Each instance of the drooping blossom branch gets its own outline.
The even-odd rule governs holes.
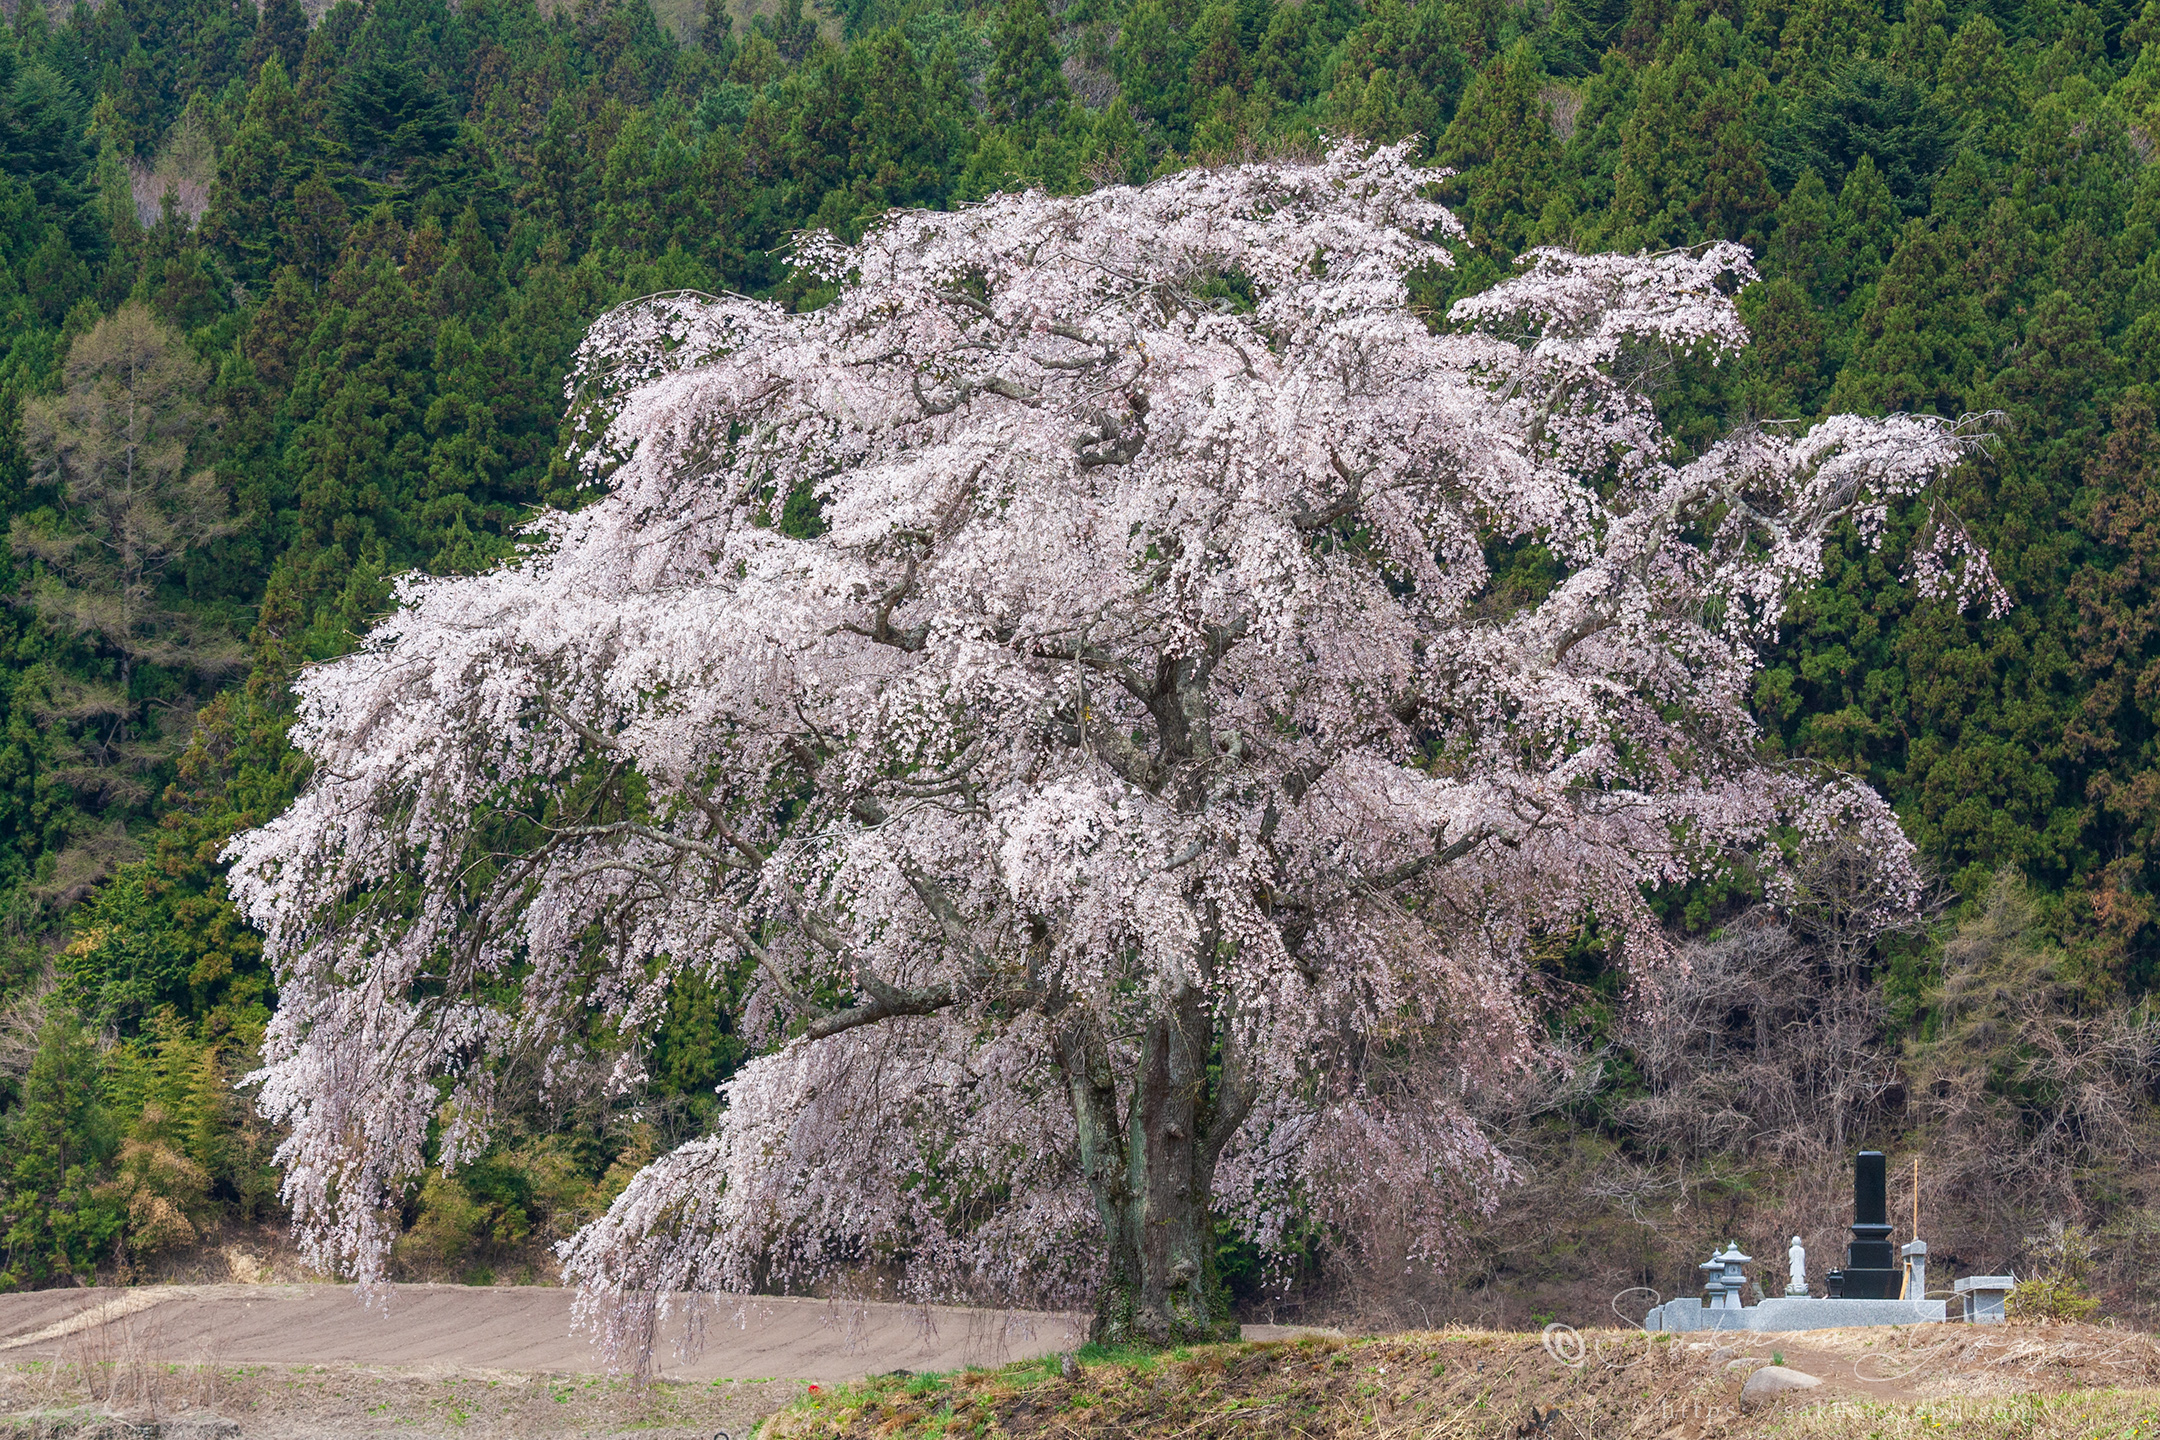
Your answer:
[[[1638,958],[1663,945],[1643,897],[1757,853],[1781,825],[1858,837],[1895,907],[1916,891],[1909,850],[1881,799],[1857,783],[1762,761],[1745,701],[1761,643],[1838,528],[1917,494],[1975,443],[1970,428],[1911,416],[1749,429],[1688,458],[1662,432],[1637,359],[1746,343],[1730,294],[1752,277],[1737,246],[1652,257],[1533,255],[1525,271],[1430,328],[1409,310],[1405,279],[1460,232],[1401,148],[1340,147],[1321,162],[1241,165],[1073,198],[1007,196],[957,213],[892,215],[853,246],[813,237],[800,256],[840,293],[806,316],[744,298],[672,294],[623,307],[593,327],[569,390],[586,427],[577,453],[606,498],[537,523],[546,544],[490,575],[406,581],[398,612],[360,652],[305,676],[300,734],[318,779],[284,816],[234,842],[234,893],[267,934],[283,1001],[268,1038],[263,1106],[287,1123],[287,1195],[317,1263],[377,1276],[393,1233],[384,1208],[418,1166],[440,1082],[450,1091],[445,1164],[483,1145],[504,1056],[525,1054],[548,1085],[585,1074],[584,1034],[648,1034],[679,975],[747,971],[750,1027],[772,1043],[731,1082],[717,1133],[660,1158],[562,1252],[593,1319],[631,1349],[672,1292],[803,1284],[865,1262],[893,1268],[912,1293],[1099,1294],[1105,1334],[1197,1335],[1219,1321],[1211,1216],[1277,1241],[1295,1210],[1340,1223],[1410,1187],[1417,1253],[1445,1258],[1454,1205],[1485,1205],[1506,1169],[1440,1087],[1396,1085],[1376,1054],[1444,1055],[1460,1088],[1528,1053],[1521,972],[1532,938],[1597,914]],[[1559,573],[1541,592],[1496,584],[1494,556],[1539,544]],[[1993,584],[1972,553],[1934,576],[1968,599]],[[636,1086],[635,1048],[608,1083]]]

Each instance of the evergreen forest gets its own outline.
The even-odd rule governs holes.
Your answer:
[[[1918,597],[1905,558],[1935,514],[1893,513],[1879,551],[1850,536],[1791,615],[1753,696],[1769,747],[1861,775],[1890,798],[1938,883],[1923,924],[1854,939],[1833,923],[1839,875],[1815,874],[1805,915],[1765,928],[1747,875],[1660,899],[1696,962],[1647,1016],[1594,929],[1552,938],[1542,973],[1564,1066],[1487,1107],[1524,1174],[1463,1271],[1413,1283],[1380,1241],[1313,1234],[1287,1299],[1384,1316],[1414,1305],[1513,1319],[1572,1300],[1578,1280],[1686,1289],[1705,1248],[1736,1227],[1833,1233],[1850,1148],[1920,1157],[1940,1263],[2053,1272],[2070,1304],[2149,1314],[2160,1293],[2160,669],[2160,0],[1285,0],[458,0],[105,0],[63,11],[14,0],[0,29],[0,1251],[0,1289],[176,1276],[243,1277],[279,1262],[276,1143],[244,1091],[275,988],[220,879],[226,839],[273,816],[309,777],[287,743],[299,668],[348,651],[389,608],[399,574],[475,572],[513,554],[535,507],[578,505],[584,479],[564,462],[564,377],[585,326],[618,301],[663,290],[741,291],[808,308],[822,296],[789,270],[792,236],[1031,186],[1066,194],[1350,135],[1415,143],[1467,230],[1454,267],[1419,278],[1433,324],[1533,246],[1653,252],[1728,238],[1751,248],[1762,279],[1740,297],[1755,342],[1738,364],[1683,357],[1646,382],[1688,445],[1748,423],[1842,412],[1984,414],[1996,441],[1950,488],[2014,602],[2000,617]],[[725,988],[686,983],[651,1044],[647,1093],[584,1113],[530,1115],[484,1159],[409,1194],[398,1263],[414,1278],[548,1280],[547,1246],[596,1213],[643,1161],[705,1127],[743,1047]],[[1223,1269],[1258,1306],[1283,1279],[1226,1241]],[[1552,560],[1531,544],[1503,556],[1508,586],[1549,586]]]

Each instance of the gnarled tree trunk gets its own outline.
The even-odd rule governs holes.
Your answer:
[[[1220,1047],[1208,994],[1200,985],[1187,985],[1166,998],[1148,1019],[1139,1040],[1138,1064],[1121,1107],[1110,1052],[1100,1037],[1074,1027],[1060,1041],[1060,1058],[1074,1106],[1082,1165],[1105,1230],[1109,1265],[1089,1337],[1098,1343],[1163,1345],[1237,1338],[1237,1328],[1217,1272],[1211,1193],[1216,1162],[1252,1104],[1242,1065]],[[1210,1059],[1220,1066],[1211,1079]]]

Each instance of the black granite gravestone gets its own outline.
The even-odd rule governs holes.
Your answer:
[[[1854,1183],[1854,1221],[1841,1292],[1846,1299],[1898,1299],[1902,1275],[1889,1240],[1892,1228],[1887,1219],[1886,1174],[1885,1156],[1881,1152],[1863,1151],[1856,1156]]]

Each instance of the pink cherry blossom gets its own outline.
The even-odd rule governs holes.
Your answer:
[[[299,732],[316,780],[286,813],[231,845],[233,893],[266,935],[282,1002],[267,1039],[261,1106],[288,1126],[285,1192],[313,1263],[378,1278],[433,1117],[447,1167],[480,1152],[507,1083],[635,1090],[639,1051],[607,1068],[576,1037],[651,1032],[679,975],[754,968],[747,1024],[769,1044],[729,1083],[717,1132],[658,1158],[561,1252],[586,1317],[630,1357],[684,1294],[797,1286],[874,1265],[916,1296],[1097,1297],[1099,1334],[1161,1340],[1213,1333],[1225,1316],[1212,1265],[1215,1216],[1272,1245],[1297,1214],[1348,1226],[1384,1207],[1430,1261],[1508,1176],[1459,1099],[1531,1052],[1522,980],[1529,943],[1597,915],[1639,963],[1664,944],[1643,897],[1753,854],[1775,871],[1774,829],[1855,837],[1903,905],[1917,888],[1909,848],[1881,799],[1856,781],[1765,761],[1745,702],[1762,643],[1848,519],[1870,534],[1976,443],[1969,427],[1911,416],[1747,428],[1691,458],[1663,434],[1647,387],[1675,356],[1746,344],[1731,294],[1753,277],[1738,246],[1629,258],[1543,251],[1436,331],[1410,310],[1405,279],[1461,233],[1403,149],[1338,146],[1319,162],[1243,164],[1068,199],[1029,192],[952,213],[891,215],[854,246],[811,236],[798,258],[841,290],[804,316],[747,298],[673,294],[626,305],[595,324],[569,386],[598,503],[538,518],[530,554],[487,575],[405,580],[396,612],[357,653],[305,675]],[[1920,578],[1961,602],[2000,593],[1947,518]],[[1496,585],[1491,556],[1519,543],[1545,547],[1559,576],[1543,594]],[[821,533],[775,521],[813,496]]]

